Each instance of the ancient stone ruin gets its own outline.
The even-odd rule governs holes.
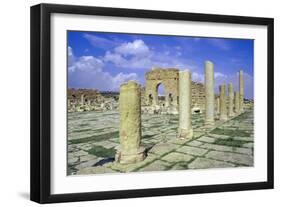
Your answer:
[[[212,62],[208,61],[206,61],[205,64],[205,109],[206,107],[205,114],[205,124],[208,125],[213,125],[214,123],[214,105],[215,100],[214,83],[214,66]]]
[[[98,91],[94,89],[77,89],[71,88],[67,90],[67,98],[68,112],[73,112],[94,111],[103,111],[116,109],[118,104],[118,96],[114,97],[106,97],[103,95]]]
[[[179,70],[174,68],[159,68],[155,67],[148,71],[145,75],[146,83],[142,95],[145,101],[143,101],[142,105],[142,109],[144,113],[148,113],[155,114],[153,113],[169,114],[178,114],[179,98]],[[204,111],[205,103],[205,96],[204,85],[200,83],[192,82],[191,86],[192,98],[191,106],[192,108],[192,113],[201,113]],[[159,100],[158,91],[161,84],[163,85],[165,93],[163,99]]]
[[[120,143],[120,147],[117,152],[115,157],[115,161],[124,164],[128,164],[137,162],[143,160],[145,156],[143,147],[140,147],[141,135],[141,96],[140,85],[133,81],[130,81],[121,85],[120,89],[119,106],[120,126],[119,135]]]
[[[187,71],[182,71],[180,72],[179,73],[179,124],[178,137],[182,139],[188,139],[192,138],[193,134],[192,126],[191,121],[191,94],[192,96],[191,89],[191,73]]]
[[[155,68],[146,74],[153,74],[145,81],[151,86],[141,85],[134,81],[123,82],[120,87],[120,92],[102,91],[83,89],[73,89],[68,92],[68,105],[72,105],[73,110],[94,110],[80,113],[68,113],[68,156],[67,160],[68,166],[67,175],[84,174],[116,173],[179,170],[254,166],[254,119],[253,100],[244,99],[241,105],[240,91],[244,94],[243,75],[241,71],[237,79],[237,84],[225,83],[220,86],[220,92],[215,95],[215,81],[214,76],[216,68],[212,62],[206,60],[205,64],[204,83],[198,83],[192,82],[192,73],[186,70],[168,69],[172,71],[171,76],[177,79],[170,79],[164,68]],[[115,106],[112,110],[106,106],[107,102]],[[158,93],[161,83],[165,93]],[[244,112],[240,111],[240,106],[244,108]],[[234,88],[234,84],[242,87]]]
[[[153,68],[153,69],[145,74],[146,82],[146,99],[147,105],[159,105],[158,94],[158,88],[160,84],[164,84],[163,85],[165,89],[165,104],[162,105],[168,106],[172,105],[177,107],[178,103],[178,88],[179,74],[179,70],[177,69],[172,68],[166,69],[157,68]]]
[[[215,124],[215,106],[219,115],[219,121],[224,122],[234,116],[234,108],[237,116],[243,110],[244,104],[244,100],[243,93],[244,89],[243,80],[243,71],[239,71],[239,92],[235,92],[235,105],[234,102],[234,95],[232,82],[228,86],[228,98],[227,96],[225,83],[219,86],[220,96],[216,98],[214,90],[214,64],[209,61],[205,61],[205,95],[201,94],[194,99],[192,89],[192,74],[188,71],[180,71],[176,69],[168,69],[154,68],[146,74],[146,84],[145,93],[146,107],[152,107],[152,110],[157,110],[157,107],[161,108],[165,107],[169,109],[172,107],[178,111],[179,117],[179,122],[177,138],[185,140],[193,138],[192,117],[192,107],[196,106],[199,107],[198,101],[198,97],[204,98],[205,104],[205,124],[206,128],[211,127]],[[115,163],[130,164],[142,161],[145,157],[146,150],[140,146],[141,140],[141,106],[142,90],[140,85],[133,81],[122,84],[120,88],[119,107],[120,124],[119,133],[120,145],[115,157]],[[165,102],[160,103],[158,96],[158,88],[161,83],[165,88]]]

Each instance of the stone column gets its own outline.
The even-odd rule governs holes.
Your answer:
[[[193,132],[191,122],[191,100],[192,102],[191,95],[191,73],[187,71],[180,71],[179,74],[179,126],[178,137],[182,139],[187,139],[192,138],[193,134]]]
[[[220,99],[218,96],[216,99],[216,107],[217,105],[216,109],[216,113],[219,114],[220,112]]]
[[[142,161],[145,157],[144,153],[145,149],[140,147],[141,137],[141,90],[140,85],[133,81],[129,81],[129,82],[122,84],[120,88],[119,104],[120,126],[119,132],[120,146],[115,157],[115,161],[119,162],[123,164],[136,163],[134,162]]]
[[[234,112],[233,110],[234,106],[233,104],[234,100],[234,96],[233,87],[232,83],[229,83],[228,88],[229,103],[228,104],[228,115],[229,117],[233,117],[234,116]]]
[[[235,113],[238,114],[240,113],[239,104],[240,100],[239,99],[239,92],[237,92],[239,91],[235,92]]]
[[[238,99],[240,99],[239,106],[240,112],[243,112],[244,110],[244,83],[243,74],[243,70],[240,70],[239,73],[239,94],[240,98]]]
[[[205,64],[205,124],[208,125],[213,125],[214,123],[214,110],[215,106],[214,103],[215,99],[214,88],[214,66],[212,62],[208,61],[206,61]]]
[[[84,105],[84,94],[81,95],[80,104],[83,105]]]
[[[152,97],[153,97],[152,104],[154,106],[158,105],[158,97],[157,86],[153,92]]]
[[[225,86],[224,84],[220,86],[220,120],[224,120],[223,121],[227,120],[227,114],[226,101],[225,90]]]

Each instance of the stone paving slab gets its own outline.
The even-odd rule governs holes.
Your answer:
[[[74,167],[78,170],[85,168],[91,167],[93,166],[101,160],[101,158],[94,158],[94,159],[86,161],[87,162],[83,162],[78,165],[77,165]]]
[[[105,166],[117,171],[122,172],[130,172],[137,171],[137,169],[139,169],[150,164],[151,163],[155,161],[160,157],[154,154],[148,154],[146,158],[144,160],[137,163],[129,164],[122,164],[115,162],[106,164]]]
[[[215,138],[203,136],[204,137],[200,137],[200,138],[196,140],[198,141],[210,143],[213,143],[217,140]]]
[[[248,143],[243,144],[243,147],[249,148],[253,148],[254,146],[252,142]]]
[[[180,147],[182,148],[177,149],[177,152],[180,152],[196,156],[201,156],[205,154],[208,150],[199,148],[198,147],[184,146]]]
[[[188,162],[193,159],[193,156],[187,154],[175,152],[171,152],[173,153],[170,153],[167,155],[161,158],[161,160],[162,160],[173,163],[176,162]]]
[[[167,154],[167,153],[172,151],[179,146],[176,145],[171,143],[160,143],[162,144],[158,144],[152,147],[152,149],[148,152],[151,153],[159,155]]]
[[[193,138],[188,140],[182,140],[177,138],[178,123],[178,115],[142,114],[142,136],[141,145],[145,146],[147,150],[147,155],[146,159],[138,163],[126,165],[114,162],[114,158],[116,149],[119,145],[119,119],[118,112],[114,111],[110,112],[77,112],[69,114],[68,145],[68,175],[84,174],[116,173],[149,171],[178,170],[217,168],[247,166],[253,166],[253,149],[254,145],[253,124],[253,114],[251,110],[239,116],[224,122],[216,120],[215,126],[211,127],[204,127],[204,114],[199,114],[193,115],[192,120],[194,132]]]
[[[207,134],[211,137],[221,139],[227,139],[231,137],[229,135],[225,135],[215,134],[211,132],[212,133]]]
[[[208,158],[229,162],[235,163],[236,164],[240,164],[249,166],[253,166],[253,157],[248,155],[239,154],[228,152],[211,151],[205,156]]]
[[[87,167],[82,169],[77,172],[78,175],[93,174],[98,174],[111,173],[115,173],[117,172],[109,168],[102,166],[98,166],[94,168],[92,167]]]
[[[187,145],[197,147],[203,144],[205,144],[197,140],[193,140],[195,141],[188,142]]]
[[[169,163],[165,162],[161,160],[156,160],[158,161],[153,162],[150,164],[140,169],[140,171],[161,171],[165,170],[169,167]]]
[[[219,168],[232,167],[236,167],[234,166],[236,165],[225,162],[215,160],[204,158],[198,157],[192,162],[188,165],[188,168],[191,169],[198,169],[215,168]]]
[[[219,151],[233,152],[234,151],[234,147],[227,146],[221,145],[211,144],[207,143],[200,146],[202,148],[214,150]]]

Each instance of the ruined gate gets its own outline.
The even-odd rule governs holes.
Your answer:
[[[157,105],[159,104],[158,99],[158,88],[160,84],[163,84],[165,92],[165,106],[173,105],[176,106],[178,105],[178,86],[179,74],[179,70],[174,68],[169,68],[165,69],[159,68],[153,68],[153,69],[145,74],[146,82],[146,88],[145,92],[146,100],[146,105],[150,106],[153,105]]]

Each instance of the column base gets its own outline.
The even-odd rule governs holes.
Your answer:
[[[229,120],[227,119],[229,118],[225,115],[221,115],[220,118],[220,120],[225,121]]]
[[[242,112],[239,111],[235,112],[235,116],[242,114],[240,113]]]
[[[178,132],[178,138],[183,139],[191,139],[193,136],[193,129],[179,129]]]
[[[121,164],[130,164],[139,162],[144,160],[146,156],[145,152],[145,148],[143,147],[139,147],[139,149],[136,149],[128,151],[117,150],[115,157],[115,162],[117,162]]]
[[[205,120],[205,126],[211,126],[215,125],[215,121],[213,120]]]
[[[179,113],[178,108],[174,106],[169,105],[171,106],[168,107],[167,114],[178,115]]]

